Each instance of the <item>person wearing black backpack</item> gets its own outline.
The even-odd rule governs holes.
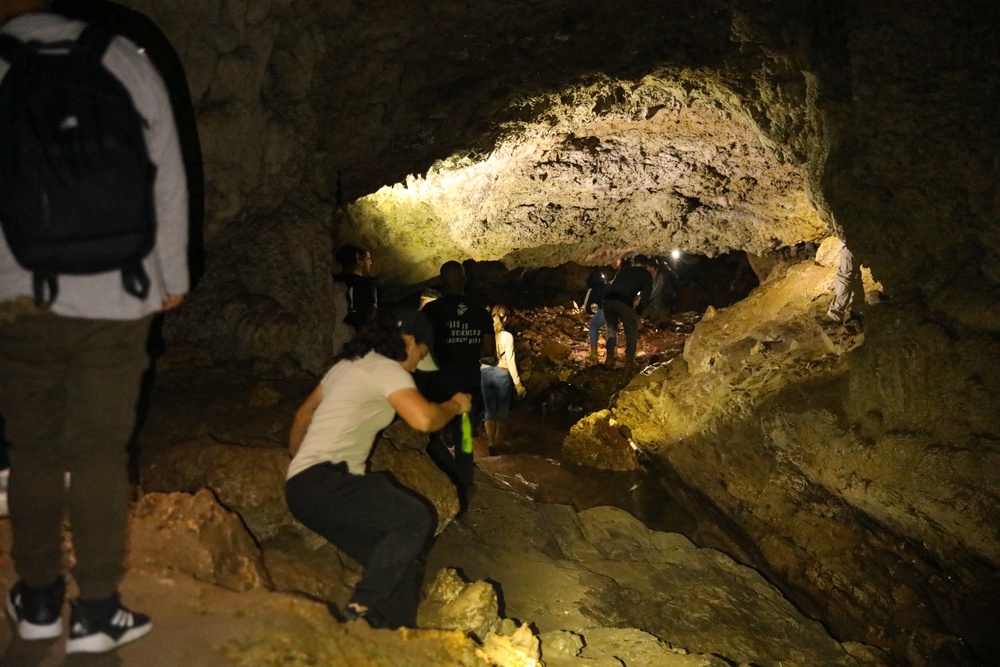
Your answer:
[[[0,4],[0,261],[0,395],[11,459],[9,498],[15,568],[20,579],[6,596],[6,610],[22,640],[48,640],[62,635],[61,615],[66,589],[60,532],[64,515],[70,520],[75,561],[71,572],[80,594],[71,604],[67,653],[106,652],[148,633],[151,619],[122,605],[117,591],[123,576],[130,494],[126,448],[134,423],[142,376],[148,365],[146,341],[154,315],[177,306],[188,290],[188,194],[175,123],[164,82],[134,42],[52,13],[44,0],[9,0]]]

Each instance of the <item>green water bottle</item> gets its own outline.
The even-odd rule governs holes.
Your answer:
[[[462,413],[462,439],[461,446],[462,452],[469,454],[473,453],[473,440],[471,420],[468,413]]]

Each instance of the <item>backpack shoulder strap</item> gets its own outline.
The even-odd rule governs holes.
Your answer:
[[[0,57],[12,64],[25,44],[22,41],[11,35],[0,33]]]
[[[111,41],[115,37],[112,33],[102,27],[95,24],[88,24],[81,33],[76,42],[76,47],[94,57],[97,61],[101,60]]]

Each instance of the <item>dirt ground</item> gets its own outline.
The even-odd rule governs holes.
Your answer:
[[[124,604],[151,615],[154,629],[146,637],[107,654],[65,656],[65,636],[57,640],[26,642],[17,637],[9,622],[0,625],[0,643],[3,647],[0,663],[3,667],[183,667],[225,667],[244,663],[228,661],[224,647],[231,642],[242,642],[273,635],[274,628],[295,619],[279,617],[270,603],[263,606],[261,597],[273,595],[266,592],[237,593],[168,573],[137,570],[130,570],[121,589]],[[9,554],[10,524],[5,520],[0,523],[0,538],[4,546],[0,562],[0,575],[5,593],[16,580]],[[64,612],[64,628],[68,626],[68,605]]]
[[[150,615],[154,626],[148,636],[108,654],[65,656],[65,637],[52,641],[26,642],[17,637],[9,622],[0,625],[0,667],[220,667],[258,665],[248,661],[245,648],[286,631],[290,633],[317,632],[316,627],[305,627],[297,599],[261,590],[237,593],[172,572],[131,569],[121,587],[124,604]],[[651,515],[664,516],[663,507],[667,502],[651,484],[649,494],[634,493],[644,481],[634,475],[606,473],[564,464],[557,460],[558,444],[577,416],[574,412],[544,410],[538,401],[528,400],[514,407],[508,446],[480,462],[480,470],[522,495],[539,501],[568,503],[580,509],[610,503],[641,515],[645,503]],[[540,340],[561,342],[572,352],[562,361],[563,369],[585,368],[588,349],[584,332],[574,336],[557,329],[547,308],[525,314],[522,323],[531,322],[531,334]],[[680,321],[676,328],[648,329],[639,348],[640,360],[655,360],[678,353],[686,324]],[[0,519],[0,584],[5,594],[17,579],[10,557],[10,519]],[[330,632],[345,632],[361,641],[371,641],[373,631],[359,624],[339,625],[327,619],[316,622],[332,624]],[[291,654],[285,659],[265,664],[297,664]],[[68,625],[68,607],[64,611],[64,627]],[[356,664],[348,656],[342,664]],[[685,518],[676,514],[675,521],[683,523]],[[376,636],[375,641],[386,641],[386,636]],[[424,661],[412,664],[438,664]]]

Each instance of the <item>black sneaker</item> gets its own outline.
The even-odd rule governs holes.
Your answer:
[[[132,612],[122,605],[116,593],[112,597],[101,600],[74,600],[71,604],[70,631],[66,646],[66,653],[101,653],[111,650],[142,637],[150,631],[152,626],[149,617],[144,614]]]
[[[61,612],[65,596],[65,580],[60,577],[47,587],[40,589],[28,587],[23,581],[19,581],[10,591],[6,601],[6,606],[9,617],[16,627],[18,634],[22,639],[30,641],[56,638],[62,634]]]

